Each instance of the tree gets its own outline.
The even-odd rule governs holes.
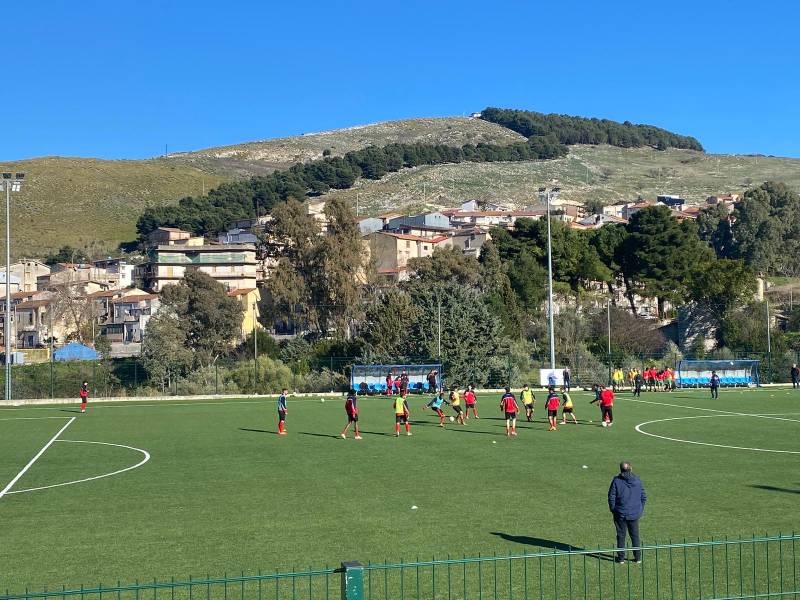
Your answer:
[[[729,257],[733,255],[735,241],[734,240],[731,216],[726,207],[718,205],[699,212],[697,220],[699,237],[710,245],[718,257]]]
[[[514,339],[519,339],[522,334],[523,315],[496,246],[491,240],[487,240],[482,246],[479,259],[480,267],[480,285],[485,295],[484,299],[493,314],[497,314],[500,318],[505,335]]]
[[[240,334],[243,315],[240,303],[228,295],[224,286],[207,274],[197,270],[189,270],[181,281],[177,284],[165,286],[161,294],[162,307],[174,314],[180,329],[185,335],[184,346],[192,351],[195,366],[200,367],[208,366],[229,349],[231,342]],[[149,335],[149,325],[145,338]]]
[[[429,287],[416,286],[411,290],[412,302],[421,312],[408,336],[413,345],[412,354],[423,357],[439,357],[439,324],[441,315],[441,356],[448,379],[463,386],[471,382],[481,385],[486,382],[501,340],[500,320],[490,312],[480,293],[476,290],[462,286],[437,284]]]
[[[84,250],[65,245],[60,248],[57,252],[48,254],[44,260],[45,264],[52,266],[59,263],[68,263],[72,264],[79,263],[85,263],[89,262],[90,258]]]
[[[394,361],[410,355],[413,351],[413,346],[409,336],[416,326],[422,310],[412,302],[411,296],[406,292],[396,288],[390,288],[373,296],[366,305],[364,320],[360,332],[360,336],[365,352],[372,356],[374,360],[385,360]]]
[[[159,312],[149,320],[142,344],[142,359],[143,365],[151,380],[157,383],[162,389],[169,388],[172,381],[176,376],[185,375],[191,368],[193,360],[192,352],[187,343],[187,334],[182,326],[181,319],[173,308],[162,306]]]
[[[633,293],[657,299],[659,316],[663,314],[664,301],[678,303],[687,299],[692,277],[696,271],[713,258],[713,251],[697,237],[696,225],[688,220],[679,223],[666,206],[656,206],[643,209],[634,214],[629,223],[621,257],[621,265],[626,284],[631,309],[635,312]]]
[[[741,260],[719,259],[705,263],[695,271],[690,283],[690,298],[700,307],[714,317],[716,321],[720,322],[730,310],[747,302],[754,295],[756,288],[756,281],[755,274]]]
[[[451,247],[437,247],[430,257],[414,258],[408,261],[409,276],[411,281],[427,287],[439,283],[446,283],[476,287],[480,281],[480,265],[474,257],[465,255],[460,249]]]
[[[666,339],[662,332],[656,327],[653,321],[637,317],[629,311],[623,308],[611,307],[611,346],[612,354],[635,355],[657,353],[665,347]],[[608,331],[608,317],[606,311],[599,311],[592,317],[591,328],[591,342],[593,351],[599,355],[607,355]]]
[[[615,289],[617,280],[621,277],[622,266],[621,268],[623,250],[627,233],[625,226],[621,224],[609,224],[591,232],[589,236],[589,243],[594,247],[599,259],[608,270],[610,276],[606,282],[610,293],[615,298]]]

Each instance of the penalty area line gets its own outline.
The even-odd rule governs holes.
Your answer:
[[[33,465],[59,437],[76,419],[76,417],[72,417],[37,453],[23,468],[0,492],[0,499],[10,491],[11,489],[17,482]]]

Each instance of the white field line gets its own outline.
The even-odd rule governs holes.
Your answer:
[[[25,466],[0,492],[0,498],[7,494],[16,483],[59,437],[71,424],[75,421],[76,417],[72,417],[39,451]]]
[[[643,427],[650,424],[681,420],[712,418],[718,418],[744,416],[754,416],[758,417],[764,415],[755,415],[731,413],[732,414],[700,415],[677,417],[653,420],[642,423],[635,426],[635,430],[644,435],[665,440],[681,443],[729,449],[733,449],[759,452],[798,455],[800,451],[771,449],[751,447],[743,447],[731,445],[719,444],[670,437],[656,434],[645,431]]]
[[[56,440],[60,443],[79,443],[103,445],[123,448],[139,452],[143,455],[143,459],[136,464],[116,471],[96,476],[65,482],[43,486],[10,491],[8,494],[15,494],[54,488],[59,487],[92,481],[117,475],[137,468],[142,466],[150,460],[151,456],[146,450],[121,444],[116,444],[103,442],[80,440]]]
[[[0,418],[0,421],[27,420],[34,420],[57,419],[67,419],[70,417],[50,416],[45,416],[43,417],[18,417]]]
[[[795,415],[800,413],[745,413],[701,407],[696,407],[683,405],[629,398],[625,398],[622,400],[647,404],[658,405],[697,411],[704,411],[716,413],[721,415],[738,416],[744,416],[769,419],[794,422],[800,422],[796,419],[784,418],[784,415]]]

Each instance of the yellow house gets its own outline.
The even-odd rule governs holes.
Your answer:
[[[234,290],[228,292],[228,295],[237,299],[242,306],[243,312],[243,317],[241,331],[242,340],[252,334],[256,327],[263,330],[263,326],[257,321],[260,314],[258,304],[261,298],[258,288],[242,288]]]

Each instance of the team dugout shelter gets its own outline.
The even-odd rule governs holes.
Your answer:
[[[399,379],[404,370],[409,378],[409,393],[423,394],[428,391],[428,376],[432,371],[436,371],[436,389],[442,389],[442,366],[439,362],[430,364],[387,364],[353,365],[351,372],[351,387],[360,395],[375,395],[388,394],[386,379],[388,374],[392,373],[392,379]],[[395,388],[391,393],[397,393]]]
[[[760,361],[756,360],[680,360],[677,365],[676,382],[677,387],[709,387],[712,373],[716,372],[720,379],[720,385],[728,387],[752,387],[760,385],[759,373]]]

